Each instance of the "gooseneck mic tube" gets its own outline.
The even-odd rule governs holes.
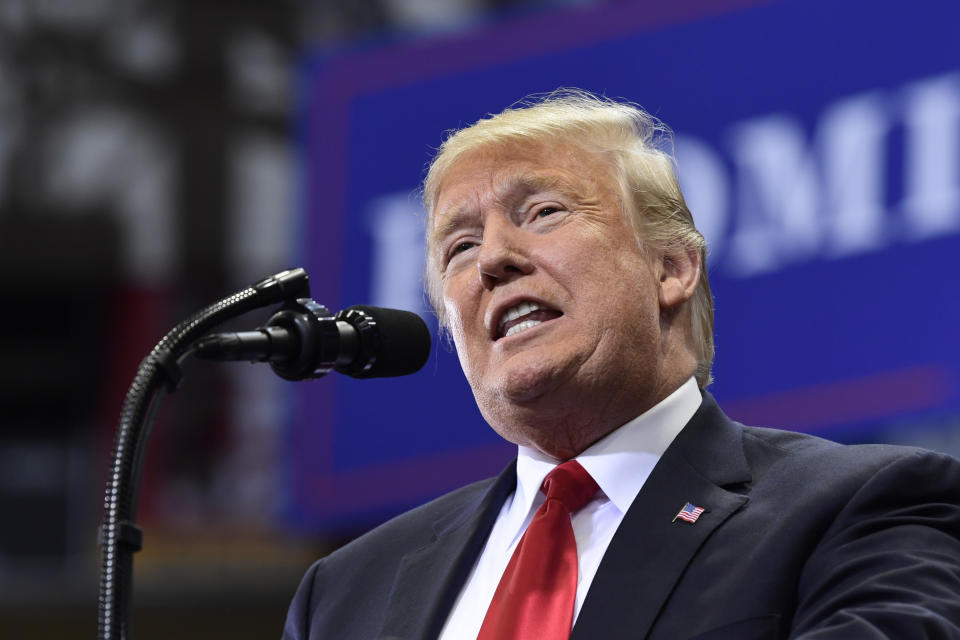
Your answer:
[[[183,321],[167,333],[141,363],[126,395],[115,437],[113,453],[104,498],[104,518],[100,533],[101,565],[98,622],[98,640],[130,640],[129,614],[132,591],[132,555],[142,548],[142,532],[135,522],[140,478],[148,439],[162,394],[176,390],[182,379],[180,364],[190,353],[195,341],[225,321],[256,309],[309,295],[308,275],[303,269],[293,269],[280,272],[206,307]]]
[[[132,555],[142,548],[142,532],[135,522],[140,478],[148,440],[162,395],[176,390],[182,381],[181,363],[192,354],[215,360],[252,360],[269,362],[276,373],[292,381],[320,377],[333,370],[359,378],[405,375],[419,370],[429,356],[430,336],[421,318],[409,312],[363,306],[351,307],[334,315],[309,298],[308,276],[302,268],[277,273],[197,312],[167,333],[142,362],[126,396],[114,442],[114,449],[104,497],[104,517],[100,538],[102,548],[97,639],[102,640],[131,640],[129,615],[132,591]],[[210,334],[217,326],[247,312],[278,303],[284,304],[262,328],[250,332]]]
[[[277,374],[290,381],[321,377],[332,370],[357,378],[390,377],[415,373],[426,363],[430,348],[430,334],[423,320],[416,314],[405,311],[360,305],[351,307],[333,315],[323,306],[309,299],[302,298],[288,302],[259,329],[252,331],[212,334],[197,341],[194,357],[210,360],[268,362]]]

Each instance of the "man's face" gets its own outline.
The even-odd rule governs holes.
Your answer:
[[[537,445],[528,425],[547,420],[556,430],[583,428],[573,424],[586,418],[604,434],[645,409],[658,384],[656,373],[660,347],[658,263],[638,247],[634,230],[623,211],[611,165],[604,158],[567,143],[500,146],[473,152],[458,160],[440,182],[429,249],[439,281],[448,322],[464,371],[486,420],[509,441]],[[547,453],[563,452],[562,444]],[[616,424],[595,425],[604,419]]]

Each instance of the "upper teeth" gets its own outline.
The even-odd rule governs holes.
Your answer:
[[[522,316],[542,308],[540,305],[534,302],[523,302],[511,308],[504,314],[499,323],[501,327],[506,323],[516,319]]]

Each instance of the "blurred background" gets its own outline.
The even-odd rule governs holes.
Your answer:
[[[209,0],[0,0],[0,279],[5,312],[0,350],[0,637],[11,638],[91,637],[95,634],[102,492],[121,403],[140,361],[165,332],[196,310],[278,270],[303,265],[310,272],[313,297],[333,310],[363,302],[418,311],[437,329],[420,291],[423,220],[416,189],[445,130],[468,124],[531,93],[572,85],[637,102],[674,128],[680,176],[695,218],[711,244],[710,271],[717,307],[716,397],[731,416],[751,424],[794,428],[839,440],[907,443],[960,455],[960,297],[955,294],[960,234],[960,55],[953,32],[960,10],[945,3],[707,0],[668,4],[649,1],[334,0],[220,3]],[[181,389],[164,401],[148,452],[137,520],[145,531],[144,550],[135,557],[134,629],[136,638],[279,637],[289,599],[310,562],[392,515],[459,485],[499,472],[512,451],[483,425],[450,347],[438,340],[423,373],[397,380],[284,382],[263,365],[190,363]],[[251,329],[270,316],[266,309],[236,324]]]

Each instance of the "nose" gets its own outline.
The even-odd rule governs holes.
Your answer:
[[[490,290],[499,285],[530,273],[532,269],[532,263],[528,257],[524,241],[524,232],[516,227],[510,221],[488,219],[484,229],[483,238],[479,251],[477,265],[481,284],[485,289]]]

